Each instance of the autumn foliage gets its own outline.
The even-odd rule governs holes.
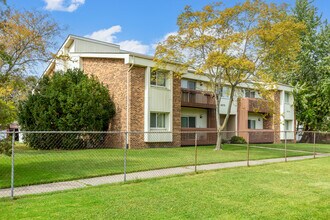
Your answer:
[[[268,4],[262,1],[255,0],[245,2],[229,8],[224,8],[221,3],[207,5],[201,10],[196,11],[187,5],[177,21],[178,29],[177,33],[170,36],[162,43],[157,46],[155,60],[159,69],[171,65],[179,76],[190,68],[194,70],[196,74],[202,74],[209,78],[210,88],[216,100],[216,112],[219,112],[219,104],[221,100],[220,90],[226,85],[230,87],[230,101],[226,117],[223,123],[220,123],[220,117],[217,113],[217,126],[218,132],[222,131],[227,123],[235,92],[240,84],[247,83],[255,83],[255,85],[265,98],[270,95],[266,92],[275,89],[275,80],[277,75],[294,70],[297,66],[295,61],[300,48],[299,35],[304,29],[304,25],[298,22],[289,14],[285,5]],[[220,149],[220,142],[221,138],[219,135],[216,149]]]

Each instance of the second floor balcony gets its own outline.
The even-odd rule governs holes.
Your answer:
[[[273,109],[272,106],[273,105],[271,101],[266,100],[259,98],[242,98],[240,99],[241,105],[241,107],[250,112],[270,113],[271,113]]]
[[[214,97],[209,93],[202,91],[186,89],[182,88],[181,91],[181,106],[186,107],[208,108],[214,109],[216,108],[215,101]]]

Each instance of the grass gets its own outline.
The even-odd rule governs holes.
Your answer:
[[[201,173],[201,174],[148,180],[126,184],[107,185],[57,193],[22,197],[17,200],[0,199],[0,219],[7,219],[148,219],[329,219],[330,215],[329,205],[330,201],[330,176],[329,171],[330,157],[309,160],[250,167],[235,168]]]
[[[19,186],[36,184],[76,179],[90,177],[123,173],[123,165],[124,149],[95,149],[66,151],[54,150],[50,150],[46,151],[29,149],[23,145],[18,145],[15,151],[15,186]],[[138,150],[128,150],[127,157],[127,172],[131,172],[170,167],[194,165],[195,151],[194,147],[179,147],[177,148],[158,148]],[[214,146],[198,146],[198,164],[204,164],[247,160],[246,145],[227,145],[223,145],[223,151],[214,151]],[[0,156],[0,188],[6,188],[10,186],[11,157]],[[251,160],[283,157],[285,152],[275,150],[251,148],[250,155]],[[297,156],[311,154],[302,152],[288,152],[288,156]]]
[[[314,151],[314,144],[306,143],[298,143],[296,144],[290,143],[287,144],[287,149],[290,150],[296,150],[312,152]],[[315,151],[319,153],[330,153],[330,144],[315,144]],[[284,143],[280,143],[282,144],[250,144],[253,146],[259,146],[277,148],[284,149]]]

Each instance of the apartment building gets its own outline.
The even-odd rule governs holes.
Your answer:
[[[203,75],[197,75],[190,70],[179,78],[174,75],[170,66],[165,70],[153,71],[154,64],[153,57],[122,50],[117,45],[87,38],[69,35],[58,52],[58,56],[67,58],[53,60],[44,72],[45,75],[50,74],[54,71],[76,68],[83,69],[86,74],[95,75],[102,82],[109,87],[109,92],[116,106],[117,113],[109,126],[110,131],[140,131],[146,133],[129,137],[128,144],[133,147],[148,147],[181,146],[194,144],[194,135],[181,133],[198,131],[198,145],[215,144],[216,138],[215,134],[216,128],[216,107],[214,98],[209,91],[209,79]],[[285,85],[278,85],[273,96],[275,106],[271,109],[269,101],[261,99],[260,95],[254,88],[253,84],[239,85],[235,95],[228,122],[225,131],[233,131],[223,136],[227,139],[234,135],[242,136],[251,143],[268,143],[279,142],[284,139],[284,134],[278,131],[294,131],[295,117],[293,105],[292,87]],[[221,92],[222,96],[219,110],[221,120],[223,120],[228,109],[230,88],[225,86]],[[111,138],[111,143],[114,147],[122,146],[123,138]],[[287,139],[294,139],[294,132],[287,133]]]

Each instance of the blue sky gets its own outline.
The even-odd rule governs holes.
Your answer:
[[[7,3],[11,6],[17,9],[36,9],[48,11],[51,15],[58,23],[67,28],[59,40],[59,45],[62,43],[68,34],[73,34],[81,36],[87,36],[96,38],[114,43],[120,44],[123,49],[149,54],[153,54],[153,46],[168,34],[177,30],[176,23],[177,16],[182,12],[185,5],[191,5],[193,8],[198,9],[209,3],[215,2],[215,0],[125,0],[127,1],[119,0],[8,0]],[[314,4],[322,15],[330,21],[330,0],[315,0]],[[295,0],[267,0],[267,2],[286,3],[290,5],[294,4]],[[243,2],[240,0],[223,0],[225,6],[231,6],[238,2]]]

